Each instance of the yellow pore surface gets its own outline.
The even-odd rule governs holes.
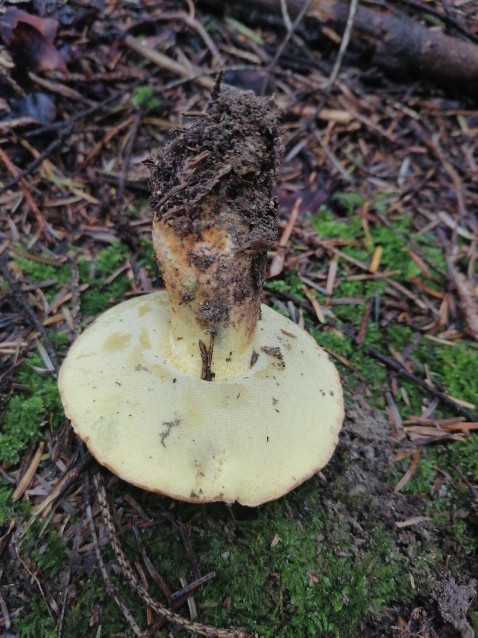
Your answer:
[[[178,369],[170,362],[170,306],[166,293],[157,292],[123,302],[101,315],[74,343],[60,371],[59,386],[66,413],[78,435],[84,440],[97,460],[123,479],[142,488],[190,502],[226,501],[253,506],[282,496],[322,468],[332,456],[343,419],[343,399],[338,373],[326,354],[306,332],[270,308],[263,306],[252,349],[258,356],[254,365],[239,378],[226,381],[203,381]]]

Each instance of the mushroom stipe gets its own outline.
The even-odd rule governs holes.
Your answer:
[[[123,479],[142,488],[190,502],[224,501],[256,506],[286,494],[326,465],[335,449],[344,414],[342,391],[337,371],[327,355],[305,331],[269,307],[261,306],[261,294],[267,266],[267,251],[277,240],[277,203],[273,196],[280,152],[276,110],[272,102],[251,94],[217,86],[205,116],[185,131],[175,132],[158,157],[150,160],[153,218],[153,243],[167,291],[152,293],[120,303],[100,316],[73,344],[60,371],[59,384],[65,410],[77,434],[84,440],[97,460]]]

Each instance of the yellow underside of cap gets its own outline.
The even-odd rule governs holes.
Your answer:
[[[332,455],[343,419],[343,399],[338,373],[326,354],[306,332],[270,308],[263,306],[254,344],[257,361],[242,377],[234,380],[209,382],[184,374],[167,361],[171,311],[166,292],[157,292],[123,302],[101,315],[74,343],[60,370],[59,385],[65,410],[76,432],[86,443],[97,460],[123,479],[142,488],[190,502],[226,501],[254,506],[281,496],[300,484],[324,466]]]

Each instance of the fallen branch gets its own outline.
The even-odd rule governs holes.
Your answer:
[[[476,96],[478,92],[478,45],[447,35],[441,31],[428,29],[419,22],[396,10],[374,9],[359,5],[354,16],[349,48],[362,54],[368,66],[376,66],[389,74],[405,77],[414,77],[441,85],[451,90]],[[348,22],[350,5],[349,0],[313,0],[305,16],[305,23],[308,29],[317,30],[318,34],[327,35],[327,29],[342,34]],[[277,0],[240,0],[240,2],[228,3],[228,12],[241,13],[244,19],[266,14],[281,15],[281,6]],[[287,10],[292,20],[300,13],[304,3],[303,0],[287,0]],[[318,37],[317,41],[324,40]]]

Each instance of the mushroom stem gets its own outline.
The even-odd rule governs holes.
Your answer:
[[[252,341],[260,314],[260,302],[262,285],[266,263],[264,253],[249,252],[235,253],[233,243],[224,230],[216,227],[202,233],[200,242],[194,237],[185,237],[180,243],[173,228],[159,220],[154,223],[153,240],[155,250],[171,303],[170,357],[173,362],[184,371],[207,380],[233,378],[240,375],[249,368],[253,348]]]
[[[273,247],[277,237],[277,204],[272,194],[276,179],[279,151],[276,110],[271,101],[256,97],[253,93],[217,88],[207,110],[189,130],[176,132],[159,157],[150,161],[153,219],[153,242],[157,259],[171,302],[171,360],[182,370],[206,380],[238,378],[250,368],[253,351],[253,339],[260,314],[261,293],[267,267],[267,250]]]

